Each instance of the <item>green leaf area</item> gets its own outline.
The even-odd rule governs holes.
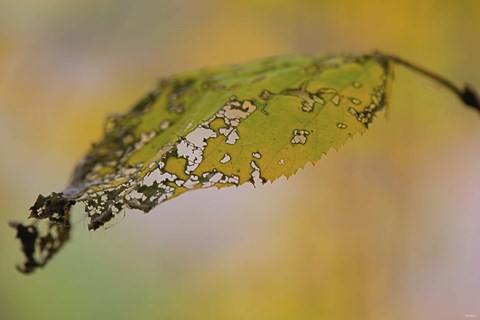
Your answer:
[[[269,58],[239,65],[213,68],[179,74],[162,80],[155,89],[126,114],[111,116],[106,120],[104,138],[93,145],[74,172],[71,184],[62,192],[39,197],[31,210],[31,218],[48,220],[47,231],[42,234],[35,225],[15,224],[28,261],[19,270],[30,272],[43,265],[60,249],[68,238],[70,209],[75,202],[82,202],[89,217],[89,229],[97,229],[109,221],[124,208],[137,209],[147,212],[159,204],[190,190],[213,187],[238,186],[248,182],[258,185],[284,176],[289,177],[309,162],[314,163],[331,148],[338,149],[354,134],[365,132],[375,115],[386,108],[393,72],[392,60],[378,54],[356,56],[342,55],[316,57],[294,56]]]

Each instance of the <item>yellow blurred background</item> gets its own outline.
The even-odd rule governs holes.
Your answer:
[[[430,81],[403,69],[398,70],[390,119],[378,119],[364,137],[357,137],[338,152],[331,152],[315,166],[310,165],[289,180],[283,180],[255,189],[249,186],[233,189],[195,191],[165,203],[147,215],[131,211],[112,228],[89,233],[82,208],[75,209],[73,239],[47,268],[27,277],[18,273],[13,266],[22,259],[14,230],[7,227],[8,220],[25,218],[37,195],[61,190],[68,181],[72,168],[93,141],[99,138],[104,117],[109,113],[126,111],[163,76],[190,69],[244,61],[280,54],[360,53],[378,49],[404,57],[447,76],[460,83],[466,79],[480,88],[480,36],[479,27],[480,1],[404,0],[325,1],[261,0],[231,1],[155,0],[0,1],[0,319],[303,319],[459,319],[480,317],[480,115],[462,106],[455,96]]]

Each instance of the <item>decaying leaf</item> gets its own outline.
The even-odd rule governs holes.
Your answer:
[[[270,58],[244,64],[184,73],[166,78],[128,113],[109,117],[106,122],[104,138],[92,147],[74,171],[71,183],[63,192],[39,197],[31,209],[32,225],[14,223],[27,261],[19,269],[27,273],[45,265],[69,238],[70,224],[70,209],[77,202],[82,202],[89,217],[89,229],[94,230],[103,226],[125,208],[138,209],[147,212],[159,204],[190,190],[213,187],[238,186],[248,182],[257,185],[274,180],[282,176],[289,177],[309,162],[315,162],[330,149],[339,149],[353,134],[365,132],[377,114],[386,112],[395,63],[407,63],[395,57],[375,53],[359,56],[342,55],[315,57],[294,56]],[[44,231],[39,230],[39,222],[42,218],[48,222]],[[473,90],[468,98],[478,105],[478,100]]]

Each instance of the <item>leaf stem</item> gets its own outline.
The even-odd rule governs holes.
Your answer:
[[[422,74],[427,77],[435,81],[445,87],[451,91],[461,99],[463,103],[474,108],[480,112],[480,99],[478,94],[472,86],[467,83],[465,84],[463,89],[459,87],[449,80],[442,76],[432,72],[422,67],[412,63],[397,56],[393,55],[384,55],[389,59],[407,68]]]

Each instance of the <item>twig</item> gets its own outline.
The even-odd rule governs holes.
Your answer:
[[[463,89],[462,89],[449,80],[444,77],[430,71],[420,66],[414,64],[399,57],[392,55],[384,55],[389,59],[412,70],[422,74],[427,77],[435,81],[450,90],[461,99],[463,103],[474,108],[480,112],[480,99],[478,94],[472,86],[467,83],[465,84]]]

